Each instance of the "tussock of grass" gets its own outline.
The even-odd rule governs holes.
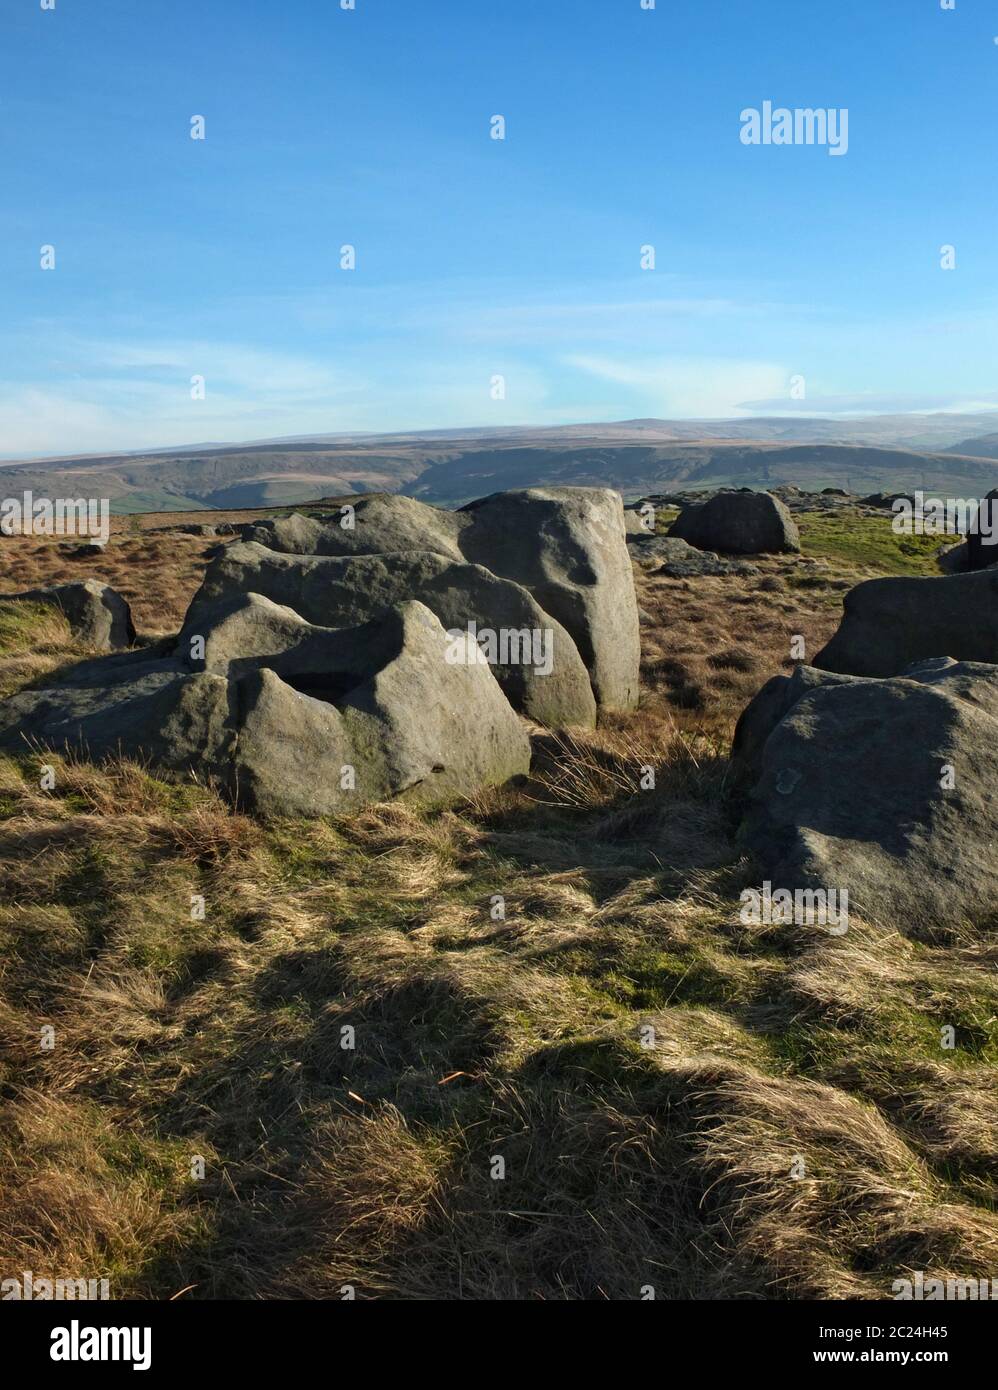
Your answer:
[[[0,699],[13,693],[27,684],[42,677],[61,664],[60,657],[72,645],[69,625],[63,614],[51,605],[22,602],[0,604]]]
[[[19,1277],[28,1269],[37,1277],[108,1278],[112,1288],[198,1235],[198,1213],[184,1204],[184,1145],[159,1141],[122,1126],[120,1118],[89,1102],[21,1091],[0,1120],[0,1204],[3,1210],[3,1264],[5,1277]]]
[[[65,645],[69,638],[69,625],[63,614],[51,605],[20,601],[15,603],[0,603],[0,655],[7,657],[29,653],[37,653],[49,647]]]
[[[728,1065],[693,1067],[683,1076],[695,1125],[691,1143],[709,1181],[706,1196],[747,1274],[761,1263],[770,1291],[815,1298],[882,1297],[893,1279],[912,1269],[938,1269],[944,1277],[992,1267],[998,1251],[998,1225],[992,1215],[953,1200],[898,1131],[876,1109],[841,1089],[804,1079],[767,1076],[753,1069]]]

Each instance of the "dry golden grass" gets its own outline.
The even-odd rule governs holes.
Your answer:
[[[232,812],[208,787],[165,784],[134,765],[58,762],[55,791],[40,789],[37,759],[0,763],[0,1273],[110,1278],[114,1297],[340,1297],[420,1299],[637,1299],[646,1285],[667,1298],[882,1298],[912,1268],[942,1276],[991,1276],[998,1256],[995,942],[983,936],[934,947],[854,922],[846,935],[740,923],[737,896],[754,878],[733,842],[725,743],[744,700],[789,659],[789,634],[803,633],[812,652],[836,624],[842,573],[788,558],[762,562],[758,577],[676,582],[639,574],[646,662],[642,708],[589,734],[538,735],[533,779],[431,815],[388,804],[345,821],[262,825]],[[197,585],[197,548],[162,557],[164,590],[179,597]],[[48,633],[46,661],[66,658],[65,633]],[[957,1047],[940,1045],[945,1026],[956,1028]]]
[[[48,585],[69,583],[92,578],[111,585],[129,601],[138,632],[153,636],[177,631],[195,590],[199,587],[213,541],[179,534],[146,536],[124,532],[114,533],[102,557],[78,559],[67,552],[73,547],[50,537],[6,537],[0,547],[0,594],[12,594]]]
[[[832,564],[793,556],[752,557],[759,574],[742,578],[713,577],[679,580],[657,575],[652,568],[635,567],[639,601],[646,618],[642,625],[643,679],[648,691],[664,695],[681,728],[709,732],[726,741],[734,718],[769,676],[792,669],[791,643],[795,637],[803,638],[805,657],[813,657],[834,632],[840,620],[842,593],[857,581]]]

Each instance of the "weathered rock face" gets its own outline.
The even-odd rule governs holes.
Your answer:
[[[199,621],[187,624],[176,641],[175,656],[190,667],[233,678],[260,667],[264,658],[278,659],[300,648],[328,630],[311,624],[290,608],[282,606],[259,594],[239,592],[232,597],[201,606]]]
[[[422,604],[408,602],[377,626],[334,634],[321,653],[308,642],[289,652],[276,669],[266,666],[236,682],[240,721],[234,764],[240,801],[259,812],[295,815],[346,813],[366,803],[401,797],[423,803],[442,801],[506,781],[529,770],[530,746],[526,731],[502,694],[488,666],[466,638],[467,662],[458,666],[445,660],[447,637],[436,618]],[[352,769],[352,784],[344,787],[344,769]]]
[[[0,596],[0,602],[27,601],[46,604],[59,609],[66,617],[73,635],[83,642],[105,652],[126,648],[135,642],[135,631],[128,603],[114,588],[92,579],[84,581],[35,589],[17,594]]]
[[[669,536],[682,538],[700,549],[741,554],[796,552],[800,550],[799,531],[789,511],[782,501],[767,492],[738,491],[718,493],[705,502],[686,507],[670,528]]]
[[[853,681],[854,677],[821,671],[806,665],[798,665],[791,676],[775,676],[766,683],[743,711],[736,725],[731,754],[731,767],[735,782],[744,786],[757,779],[761,771],[762,755],[766,742],[777,725],[802,696],[819,687],[828,687]]]
[[[845,594],[843,620],[834,636],[815,658],[814,665],[822,669],[870,677],[896,676],[913,663],[941,656],[967,661],[998,664],[998,569],[991,568],[971,573],[960,573],[937,578],[886,578],[866,581]]]
[[[512,705],[526,716],[550,727],[595,724],[596,707],[589,676],[574,641],[559,623],[542,610],[525,587],[499,577],[478,565],[454,562],[436,553],[412,552],[335,557],[279,554],[253,542],[231,545],[212,562],[184,623],[183,641],[202,631],[204,605],[252,592],[290,610],[306,621],[327,628],[354,626],[380,616],[410,598],[427,605],[448,631],[467,631],[469,622],[498,634],[494,674]]]
[[[445,511],[410,498],[394,494],[371,494],[351,499],[338,516],[326,521],[295,514],[285,518],[267,519],[243,527],[243,540],[256,542],[281,553],[331,556],[374,555],[406,550],[429,551],[460,561],[464,559],[457,541],[462,525],[460,513]]]
[[[99,759],[119,753],[144,759],[157,768],[215,778],[239,805],[269,816],[350,813],[372,802],[399,797],[427,803],[471,793],[527,772],[530,760],[529,737],[474,645],[467,640],[463,663],[446,659],[452,645],[436,617],[420,603],[406,603],[365,628],[327,632],[264,600],[251,596],[204,613],[206,670],[196,670],[190,647],[181,641],[173,655],[85,663],[56,688],[21,692],[0,704],[0,749],[17,752],[38,744]]]
[[[434,553],[458,563],[473,563],[528,590],[538,605],[568,633],[588,670],[596,703],[610,707],[629,708],[637,702],[640,652],[637,611],[620,495],[607,488],[537,488],[495,494],[452,513],[398,495],[376,494],[350,501],[351,511],[327,524],[301,516],[259,523],[244,531],[244,538],[278,552],[296,555],[369,556],[411,551]]]
[[[0,703],[0,748],[10,752],[27,752],[32,745],[50,748],[97,760],[120,753],[141,758],[169,771],[185,772],[193,768],[203,775],[225,776],[232,748],[227,682],[216,676],[187,674],[177,662],[167,659],[145,664],[139,671],[126,666],[120,680],[110,680],[107,675],[91,684],[79,683],[19,692]],[[101,663],[90,663],[91,671]]]
[[[590,673],[594,695],[600,706],[624,709],[636,706],[639,690],[640,641],[633,575],[624,532],[622,503],[618,492],[597,488],[538,488],[495,494],[465,507],[459,515],[469,519],[461,534],[461,551],[467,559],[528,588],[543,610],[559,621],[572,637]]]
[[[803,669],[769,683],[741,717],[734,755],[737,768],[752,785],[741,835],[775,889],[848,891],[850,910],[886,927],[918,934],[987,920],[998,913],[998,862],[993,849],[998,827],[998,807],[993,792],[998,769],[998,667],[941,660],[913,667],[901,679],[863,679]]]

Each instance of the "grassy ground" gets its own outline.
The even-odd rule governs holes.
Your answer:
[[[954,536],[896,534],[891,528],[889,513],[884,518],[862,515],[851,507],[828,511],[821,511],[797,515],[804,554],[889,574],[931,576],[939,573],[936,557],[942,543],[951,544],[960,539]]]
[[[263,825],[231,812],[206,786],[168,786],[133,766],[57,765],[54,789],[41,790],[38,759],[0,765],[0,1272],[110,1278],[114,1297],[334,1297],[350,1284],[361,1298],[637,1299],[650,1284],[659,1297],[790,1298],[886,1297],[908,1270],[985,1277],[998,1259],[995,941],[979,937],[926,944],[852,923],[846,936],[739,923],[738,893],[757,879],[735,846],[725,752],[736,712],[770,674],[789,665],[790,636],[802,634],[811,653],[835,628],[844,585],[897,564],[890,542],[870,560],[818,553],[807,525],[804,557],[764,559],[753,577],[675,582],[638,570],[645,656],[642,708],[583,738],[539,736],[533,781],[430,816],[387,805],[351,820]],[[61,660],[69,649],[42,610],[23,613],[0,630],[5,662]],[[187,554],[179,550],[171,595],[192,587]],[[956,1028],[955,1049],[940,1046],[944,1026]],[[657,769],[654,789],[639,787],[646,766]]]

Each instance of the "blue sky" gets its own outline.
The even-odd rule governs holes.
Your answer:
[[[660,0],[648,11],[636,0],[358,0],[352,12],[332,0],[56,0],[5,0],[0,17],[0,270],[4,292],[0,362],[0,455],[95,451],[305,433],[765,413],[998,407],[998,119],[998,0],[840,0]],[[849,153],[836,158],[819,146],[745,146],[740,112],[769,100],[778,106],[849,109]],[[340,246],[356,246],[356,270],[340,270]],[[940,269],[941,246],[956,247],[956,270]],[[490,139],[490,118],[505,116],[506,140]],[[656,269],[640,269],[641,246],[655,246]],[[193,115],[205,117],[205,141],[189,138]],[[43,245],[55,246],[55,270],[39,268]],[[191,399],[191,377],[205,377],[205,399]],[[793,377],[805,380],[805,400],[791,399]],[[493,399],[494,377],[505,378],[505,399]]]

